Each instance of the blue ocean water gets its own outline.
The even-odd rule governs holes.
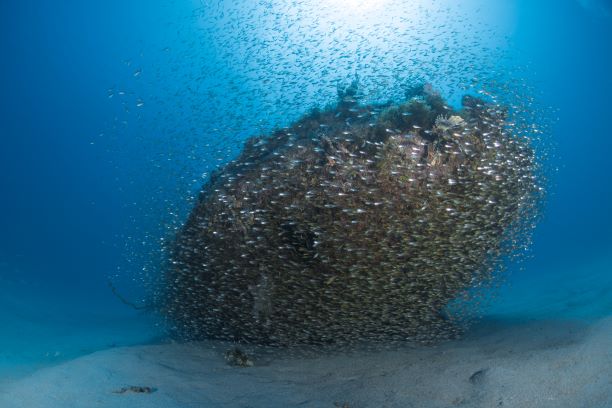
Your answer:
[[[136,311],[122,303],[108,286],[108,280],[133,302],[144,302],[146,281],[163,267],[160,243],[184,220],[194,195],[212,170],[233,158],[246,138],[292,122],[310,107],[334,100],[336,83],[359,76],[374,98],[386,98],[396,84],[396,70],[453,67],[457,80],[492,67],[510,78],[519,78],[530,84],[539,121],[544,124],[548,195],[528,259],[518,268],[511,265],[510,277],[488,309],[486,316],[527,319],[598,318],[612,314],[612,188],[609,165],[612,146],[609,116],[612,78],[612,3],[602,0],[517,0],[445,2],[328,0],[295,2],[261,1],[118,1],[94,2],[36,0],[0,3],[0,86],[0,192],[0,378],[8,378],[102,348],[151,342],[165,334],[153,315]],[[453,48],[475,52],[464,73],[453,64]],[[442,89],[452,90],[454,83],[439,73],[431,76]],[[388,10],[403,9],[408,20],[390,18]],[[401,53],[410,45],[413,59]]]

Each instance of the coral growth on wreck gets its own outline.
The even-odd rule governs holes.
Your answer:
[[[173,245],[160,308],[180,333],[190,338],[217,338],[278,345],[311,344],[350,344],[360,341],[433,340],[450,337],[459,331],[468,309],[452,306],[458,298],[469,296],[470,290],[489,283],[505,257],[525,246],[540,197],[536,155],[527,138],[514,135],[503,108],[466,95],[459,110],[454,110],[429,86],[417,87],[402,104],[360,104],[355,85],[340,90],[336,106],[313,111],[290,126],[248,141],[240,155],[210,178]]]

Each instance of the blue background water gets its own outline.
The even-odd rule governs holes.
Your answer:
[[[99,348],[147,341],[161,333],[149,317],[127,308],[112,295],[106,283],[111,275],[127,294],[138,300],[143,267],[155,270],[155,241],[161,236],[159,222],[181,222],[167,208],[188,208],[184,192],[197,187],[203,179],[195,177],[231,156],[245,135],[244,129],[224,133],[223,115],[247,119],[254,101],[224,103],[220,95],[231,94],[233,84],[217,83],[216,97],[207,90],[217,76],[232,78],[232,66],[202,56],[219,44],[200,38],[201,2],[114,0],[100,2],[29,0],[16,2],[0,2],[0,137],[0,372],[15,372],[15,364],[46,364]],[[513,275],[490,310],[491,315],[539,317],[595,317],[612,312],[612,186],[609,169],[612,146],[609,97],[612,93],[612,6],[607,2],[564,0],[503,0],[485,3],[482,14],[509,35],[518,59],[530,63],[529,74],[537,85],[539,102],[556,110],[552,131],[554,154],[549,166],[558,169],[550,174],[550,192],[543,219],[536,232],[532,258],[524,265],[525,271]],[[209,137],[215,149],[205,146]]]

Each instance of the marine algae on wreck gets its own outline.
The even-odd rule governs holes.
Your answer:
[[[460,110],[454,110],[428,85],[417,87],[402,104],[360,104],[355,84],[339,91],[339,102],[331,108],[314,110],[290,126],[248,141],[239,157],[215,173],[203,188],[197,203],[174,241],[160,309],[186,338],[215,338],[274,345],[319,344],[347,345],[363,341],[434,341],[458,334],[469,308],[450,307],[460,297],[469,297],[470,289],[489,283],[507,255],[511,255],[526,244],[541,195],[536,156],[528,138],[513,133],[504,108],[467,95]]]

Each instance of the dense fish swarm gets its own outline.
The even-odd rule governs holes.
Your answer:
[[[451,109],[429,85],[412,88],[403,104],[361,105],[355,84],[339,91],[339,102],[333,107],[313,111],[290,126],[268,136],[249,139],[239,157],[212,175],[172,247],[170,265],[166,273],[162,309],[180,333],[190,338],[217,338],[276,345],[314,344],[348,345],[363,341],[434,341],[459,333],[469,308],[457,306],[457,299],[470,299],[470,290],[489,283],[505,257],[525,247],[540,196],[536,156],[527,138],[513,134],[505,108],[465,95],[460,111]]]

